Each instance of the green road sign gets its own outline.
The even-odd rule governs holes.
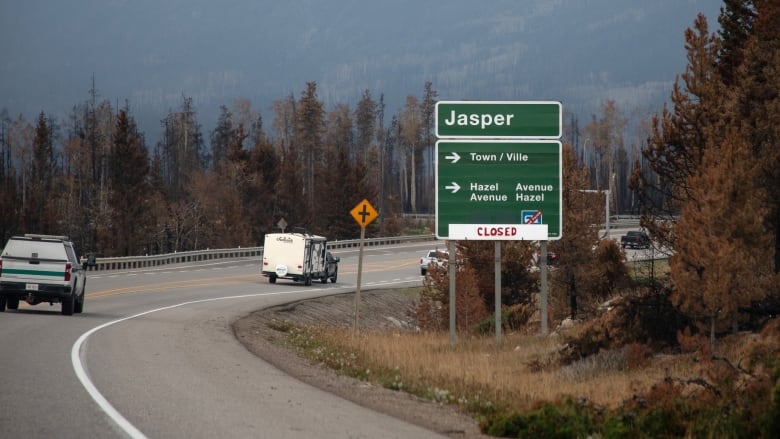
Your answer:
[[[436,234],[439,239],[508,240],[556,240],[562,238],[562,173],[562,147],[559,141],[540,140],[532,141],[502,140],[439,140],[436,145]]]
[[[492,138],[515,139],[559,139],[562,134],[562,106],[560,102],[550,101],[439,101],[436,105],[436,136],[440,138]]]

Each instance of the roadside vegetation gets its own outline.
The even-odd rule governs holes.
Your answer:
[[[456,303],[450,304],[446,268],[430,267],[415,305],[407,313],[415,331],[353,332],[348,328],[288,327],[289,342],[311,358],[348,375],[457,406],[477,417],[484,432],[501,437],[565,438],[593,437],[618,438],[690,437],[699,438],[780,438],[780,182],[780,35],[780,3],[757,0],[745,2],[725,1],[717,34],[710,33],[706,19],[700,15],[684,35],[689,64],[672,89],[671,104],[653,119],[641,158],[633,166],[629,182],[653,244],[647,262],[629,261],[617,242],[598,235],[601,203],[589,191],[594,177],[568,142],[563,147],[563,238],[548,245],[559,257],[549,276],[549,327],[555,329],[552,335],[540,336],[539,272],[530,266],[539,249],[531,242],[501,242],[502,339],[498,344],[493,332],[494,287],[493,242],[457,242],[457,266],[448,268],[456,275]],[[611,136],[623,123],[608,104],[601,119],[592,123],[595,144],[611,144]],[[458,340],[449,344],[449,307],[455,306]],[[614,169],[595,168],[597,176],[614,173]]]
[[[538,322],[508,325],[509,313],[501,343],[486,328],[494,327],[491,318],[458,332],[457,342],[451,346],[448,332],[441,330],[413,330],[355,331],[349,326],[298,326],[275,321],[272,328],[285,333],[284,342],[315,363],[325,364],[339,373],[395,390],[412,393],[437,403],[454,405],[475,418],[485,433],[501,437],[611,437],[616,438],[669,437],[775,437],[780,430],[780,317],[768,321],[762,331],[723,335],[713,352],[706,336],[692,334],[689,328],[669,334],[662,328],[628,328],[626,324],[642,325],[626,316],[649,304],[613,301],[593,318],[568,326],[560,326],[549,336],[538,335]],[[647,338],[651,333],[668,337],[670,341]],[[432,276],[445,276],[434,268]],[[642,331],[632,337],[631,329]],[[425,296],[422,288],[417,297]]]

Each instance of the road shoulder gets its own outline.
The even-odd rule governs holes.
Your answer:
[[[285,333],[270,328],[268,323],[273,321],[309,325],[316,324],[350,326],[354,321],[354,294],[340,294],[278,306],[253,312],[233,323],[233,330],[238,340],[252,353],[286,373],[304,382],[373,410],[384,413],[453,438],[488,438],[480,433],[476,421],[452,407],[424,400],[415,396],[339,375],[322,364],[315,364],[299,355],[293,350],[284,346]],[[406,311],[413,299],[397,290],[388,289],[361,292],[360,315],[360,328],[391,328],[396,322],[405,320]]]

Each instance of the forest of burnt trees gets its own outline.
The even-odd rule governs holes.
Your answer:
[[[405,108],[385,127],[383,96],[377,100],[366,90],[354,110],[341,103],[328,112],[317,96],[317,84],[310,81],[297,99],[292,95],[272,103],[273,119],[268,127],[246,99],[222,107],[215,128],[204,136],[192,99],[182,95],[181,107],[161,120],[161,140],[151,149],[146,143],[146,135],[138,129],[128,105],[115,109],[108,100],[100,100],[94,84],[88,100],[74,107],[67,122],[55,121],[42,111],[34,124],[20,116],[12,120],[5,109],[0,121],[0,234],[3,240],[20,232],[69,235],[83,252],[112,257],[202,249],[260,245],[266,232],[277,230],[278,221],[335,239],[353,239],[359,231],[348,212],[364,198],[372,201],[382,218],[368,233],[390,235],[399,233],[396,217],[403,212],[433,212],[433,177],[432,173],[433,121],[436,93],[427,82],[422,100],[409,96]]]
[[[380,220],[370,226],[369,235],[392,235],[400,232],[400,214],[434,214],[434,113],[438,94],[430,82],[424,84],[422,97],[408,96],[402,109],[385,124],[385,101],[366,90],[354,109],[338,103],[328,112],[317,96],[317,82],[309,82],[301,94],[272,102],[273,119],[269,127],[245,98],[222,107],[213,131],[204,135],[193,100],[183,94],[180,107],[161,119],[161,140],[151,149],[136,124],[129,104],[117,109],[107,100],[100,100],[94,83],[88,99],[74,107],[67,122],[54,120],[42,111],[34,124],[23,117],[10,118],[6,109],[0,116],[1,238],[22,233],[68,234],[83,251],[109,257],[255,245],[284,218],[285,223],[336,239],[354,239],[359,231],[348,213],[361,199],[368,198],[380,213]],[[629,154],[622,137],[627,122],[613,100],[604,102],[601,114],[580,130],[573,115],[566,116],[572,138],[585,138],[581,158],[592,168],[590,181],[584,188],[611,189],[613,213],[638,212],[638,205],[627,185],[630,163],[640,155],[635,145]]]

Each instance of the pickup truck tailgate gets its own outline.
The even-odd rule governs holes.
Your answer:
[[[6,256],[2,258],[2,265],[0,265],[0,280],[5,281],[36,282],[65,282],[67,273],[67,261],[46,261],[38,260],[18,259]]]

